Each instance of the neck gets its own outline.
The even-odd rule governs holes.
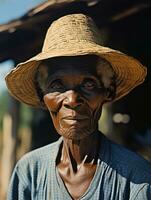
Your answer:
[[[97,131],[93,133],[88,137],[81,140],[75,140],[64,138],[63,139],[63,145],[61,154],[61,158],[60,162],[62,162],[65,164],[69,164],[71,168],[75,171],[77,170],[78,166],[85,164],[83,163],[88,163],[95,164],[98,158],[98,149],[100,144],[100,140],[101,134]]]

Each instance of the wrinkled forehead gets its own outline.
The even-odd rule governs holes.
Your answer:
[[[97,56],[93,55],[85,55],[83,56],[62,57],[59,57],[51,59],[44,60],[39,66],[38,70],[40,74],[43,78],[48,78],[49,76],[53,76],[54,74],[58,74],[60,75],[69,72],[68,74],[73,73],[73,74],[77,72],[80,74],[92,75],[96,77],[97,78],[101,79],[102,82],[107,82],[114,76],[114,72],[110,64],[105,60]]]

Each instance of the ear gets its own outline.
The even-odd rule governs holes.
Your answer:
[[[42,89],[43,90],[48,76],[48,72],[47,67],[45,64],[41,63],[38,68],[38,72],[37,75],[38,73],[37,77],[37,81],[38,81],[40,86]]]
[[[116,94],[116,79],[114,71],[112,67],[109,62],[104,59],[100,58],[99,57],[98,62],[96,67],[97,75],[99,76],[100,80],[104,87],[106,91],[106,102],[112,101],[114,98]]]
[[[116,95],[116,86],[112,85],[108,88],[106,88],[106,97],[105,102],[109,102],[113,101]]]

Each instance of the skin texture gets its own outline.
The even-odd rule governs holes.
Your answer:
[[[42,91],[44,95],[43,99],[46,106],[50,113],[55,127],[57,131],[63,138],[63,142],[56,162],[57,169],[69,193],[73,199],[78,199],[85,193],[89,186],[96,171],[98,155],[98,150],[100,147],[101,135],[98,130],[98,121],[102,112],[102,107],[105,102],[110,100],[114,97],[115,88],[113,84],[113,80],[114,74],[109,65],[104,60],[98,63],[97,57],[85,56],[83,57],[62,58],[52,61],[53,60],[48,60],[42,63],[39,72],[41,76],[38,77],[41,85]],[[49,72],[49,65],[51,68],[51,72]],[[104,73],[106,69],[107,73]]]

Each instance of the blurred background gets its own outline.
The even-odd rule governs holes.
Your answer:
[[[151,68],[151,2],[143,0],[53,0],[0,0],[0,200],[6,199],[6,193],[11,173],[14,166],[18,159],[24,154],[29,151],[45,145],[57,140],[59,136],[56,133],[53,126],[48,112],[44,110],[35,109],[20,103],[10,96],[7,91],[4,79],[5,75],[17,64],[24,61],[40,52],[47,29],[54,20],[64,15],[72,13],[83,13],[92,17],[99,28],[104,39],[104,44],[110,47],[121,51],[140,60],[148,69],[148,74],[145,83],[132,91],[129,95],[118,101],[112,104],[105,105],[102,117],[99,123],[99,127],[101,131],[114,141],[136,152],[151,162],[151,93],[151,75],[150,77]]]

